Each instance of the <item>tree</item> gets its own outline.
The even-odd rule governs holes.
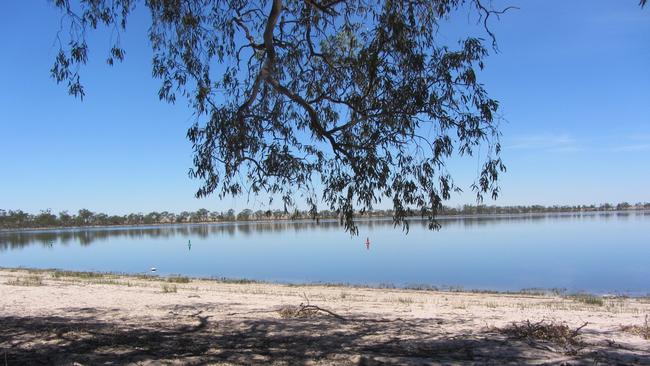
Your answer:
[[[57,222],[57,218],[56,215],[52,214],[50,209],[46,209],[48,210],[41,210],[41,211],[34,219],[36,225],[40,227],[54,226]]]
[[[94,213],[86,209],[80,209],[78,212],[77,216],[78,224],[82,226],[85,225],[90,225],[93,221]]]
[[[60,212],[58,216],[59,217],[59,221],[62,226],[68,226],[73,224],[73,219],[71,215],[67,211],[63,210],[65,211]]]
[[[213,211],[209,213],[209,218],[211,222],[216,222],[221,220],[222,218],[222,216],[220,212],[216,211]]]
[[[153,211],[155,212],[151,212],[144,216],[143,221],[144,224],[153,224],[159,222],[161,218],[161,214],[157,212]]]
[[[631,205],[627,202],[624,202],[617,204],[616,209],[619,210],[626,210],[630,209]]]
[[[203,208],[196,211],[196,217],[198,222],[207,222],[209,217],[209,212],[207,209]]]
[[[240,221],[246,221],[250,220],[253,213],[252,210],[248,209],[243,209],[237,216],[237,220]]]
[[[176,218],[176,220],[178,223],[182,223],[189,222],[191,217],[191,213],[186,211],[182,211]]]
[[[487,21],[509,9],[495,10],[478,0],[420,0],[406,1],[382,0],[231,0],[151,0],[143,2],[152,15],[149,36],[153,50],[153,75],[161,81],[159,98],[170,103],[183,96],[193,109],[196,121],[186,133],[194,148],[194,165],[189,175],[203,182],[196,195],[238,196],[245,192],[269,194],[270,200],[280,197],[286,207],[295,207],[297,196],[306,202],[313,217],[318,215],[318,201],[339,215],[347,230],[357,232],[353,220],[355,209],[364,212],[383,200],[392,201],[395,223],[407,225],[403,218],[415,211],[430,220],[430,228],[438,227],[434,217],[457,187],[446,169],[446,160],[455,155],[473,155],[478,147],[484,144],[482,168],[471,187],[480,202],[485,194],[495,197],[499,194],[498,177],[506,169],[499,155],[498,102],[490,97],[476,76],[491,46],[496,50],[496,41]],[[104,25],[117,35],[109,50],[108,64],[124,60],[125,52],[119,44],[119,32],[126,29],[127,19],[138,2],[133,0],[54,0],[63,15],[62,24],[70,29],[68,42],[63,41],[50,73],[57,82],[67,83],[69,93],[83,99],[85,91],[80,81],[79,66],[88,62],[88,46],[85,37],[88,31]],[[440,22],[458,12],[469,12],[483,27],[479,36],[469,35],[456,46],[446,45],[436,36]]]

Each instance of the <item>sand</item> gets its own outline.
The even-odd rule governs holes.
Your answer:
[[[607,298],[591,303],[556,295],[499,294],[362,288],[338,286],[294,286],[260,283],[234,283],[195,279],[185,283],[171,283],[159,278],[153,279],[114,275],[92,276],[64,272],[0,269],[0,365],[187,365],[248,365],[255,364],[288,365],[457,365],[547,364],[572,365],[650,365],[650,340],[644,339],[645,319],[650,313],[650,298]],[[566,338],[552,336],[549,332],[570,329]]]

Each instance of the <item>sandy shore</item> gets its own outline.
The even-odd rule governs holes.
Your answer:
[[[650,346],[645,319],[650,313],[650,298],[626,298],[586,299],[547,295],[497,294],[358,288],[334,286],[293,286],[259,283],[233,283],[181,278],[171,282],[161,278],[0,269],[0,365],[95,365],[99,364],[178,365],[191,364],[238,365],[261,364],[286,365],[374,365],[481,364],[650,365]]]

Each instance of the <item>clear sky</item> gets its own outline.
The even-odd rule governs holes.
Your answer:
[[[37,212],[41,209],[77,211],[80,207],[110,213],[193,210],[204,207],[212,210],[262,208],[260,201],[228,198],[220,202],[216,197],[198,200],[193,195],[199,183],[186,177],[191,164],[191,148],[184,135],[192,122],[191,111],[182,104],[169,105],[157,100],[158,81],[151,78],[151,52],[146,36],[147,16],[140,5],[121,41],[127,52],[125,62],[111,68],[104,63],[109,45],[108,31],[90,36],[90,61],[83,74],[87,95],[83,102],[71,97],[49,77],[49,70],[58,48],[54,42],[60,16],[49,1],[7,1],[0,24],[1,44],[0,73],[0,208]],[[520,7],[491,25],[499,40],[500,53],[490,56],[481,78],[491,95],[500,101],[503,115],[503,156],[509,170],[501,180],[502,194],[495,204],[573,204],[630,201],[650,201],[650,8],[640,9],[637,0],[573,0],[535,1],[511,0],[506,3]],[[476,159],[451,163],[457,182],[466,187],[476,175]],[[472,203],[474,196],[468,192],[455,197],[447,204]],[[475,24],[465,16],[451,22],[458,31]]]

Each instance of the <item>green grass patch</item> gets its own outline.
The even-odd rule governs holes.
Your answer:
[[[256,280],[243,278],[236,278],[216,277],[212,277],[211,280],[222,283],[233,284],[253,284],[266,283],[268,282]]]
[[[127,276],[142,280],[152,280],[157,281],[155,280],[160,280],[160,277],[156,275],[150,274],[128,274],[124,275]]]
[[[14,279],[10,280],[6,282],[7,285],[18,286],[42,286],[43,282],[41,277],[36,275],[29,275],[31,276],[23,277],[17,277]]]
[[[163,293],[176,293],[177,291],[177,287],[178,286],[174,285],[163,284],[161,288]]]
[[[167,282],[172,283],[184,283],[182,284],[188,283],[190,282],[190,278],[185,276],[177,275],[172,275],[166,279]]]
[[[66,277],[70,278],[89,279],[93,279],[104,278],[108,274],[94,272],[80,271],[55,270],[54,270],[52,273],[52,278],[59,278]],[[115,275],[108,275],[113,277]]]
[[[411,304],[415,301],[412,298],[408,297],[399,297],[396,299],[398,303],[404,304],[406,305]]]
[[[403,287],[404,289],[418,291],[440,291],[440,289],[436,286],[425,284],[410,284]]]
[[[108,285],[114,285],[131,287],[133,285],[129,282],[124,282],[112,279],[106,279],[103,278],[99,279],[90,280],[87,282],[93,284]]]
[[[604,305],[604,301],[602,297],[587,293],[579,293],[575,294],[570,294],[565,297],[569,299],[578,302],[590,305],[598,306],[602,306]]]

